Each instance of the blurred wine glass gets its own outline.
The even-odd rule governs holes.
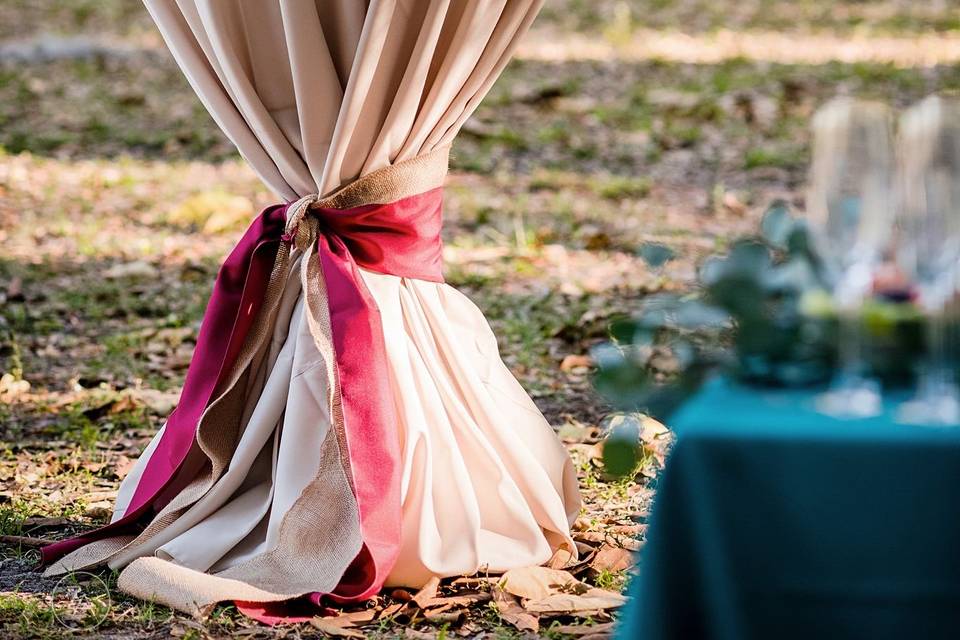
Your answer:
[[[817,397],[817,409],[831,415],[847,418],[862,417],[879,414],[882,407],[879,382],[869,376],[864,357],[861,312],[864,297],[871,289],[873,274],[889,243],[893,226],[894,209],[891,202],[894,161],[891,110],[883,104],[838,97],[820,109],[813,119],[813,158],[807,202],[808,214],[817,232],[817,241],[821,245],[838,315],[839,335],[838,368],[828,391]]]
[[[918,372],[916,396],[899,408],[898,419],[911,423],[941,425],[960,423],[960,405],[952,359],[954,348],[947,311],[955,299],[960,251],[960,102],[931,96],[906,111],[900,120],[900,208],[897,259],[902,269],[918,287],[920,305],[925,309],[928,332],[926,350]]]

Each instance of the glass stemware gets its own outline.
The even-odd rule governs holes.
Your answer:
[[[879,414],[882,406],[879,383],[868,375],[864,357],[861,313],[864,297],[871,289],[874,272],[888,244],[893,226],[892,185],[894,162],[891,111],[884,104],[841,98],[830,102],[818,111],[813,122],[813,160],[807,204],[808,214],[818,231],[817,236],[824,255],[838,316],[839,334],[838,368],[828,391],[817,397],[818,410],[845,419]]]
[[[955,301],[960,253],[960,103],[933,96],[908,109],[902,116],[900,130],[900,208],[897,258],[901,268],[918,287],[919,301],[926,313],[927,333],[926,351],[918,372],[916,396],[899,408],[898,417],[903,422],[935,425],[960,424],[960,403],[952,359],[955,322],[951,322],[947,312]]]

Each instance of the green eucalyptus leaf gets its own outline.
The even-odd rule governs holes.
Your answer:
[[[799,255],[810,256],[814,250],[816,244],[811,231],[805,220],[795,220],[793,223],[785,240],[786,247],[790,255]]]
[[[637,441],[616,437],[612,437],[603,442],[602,457],[605,471],[611,476],[620,477],[626,476],[634,472],[640,460],[640,447]]]
[[[698,272],[698,280],[703,288],[708,288],[712,286],[723,277],[725,270],[725,258],[722,256],[715,255],[709,257],[701,263]]]
[[[769,248],[759,241],[753,238],[746,238],[737,241],[732,245],[727,260],[728,268],[736,272],[751,273],[759,277],[760,273],[772,264],[772,258]]]
[[[722,309],[704,303],[697,299],[685,300],[677,306],[674,316],[674,321],[677,327],[694,330],[701,329],[723,329],[730,325],[730,315]]]
[[[622,366],[625,360],[623,349],[610,343],[603,343],[593,347],[590,351],[590,355],[599,370],[612,369]]]
[[[773,266],[767,271],[764,280],[765,287],[768,292],[779,294],[793,294],[799,297],[804,291],[815,289],[820,284],[816,273],[807,260],[798,258]]]
[[[627,344],[633,342],[635,336],[637,332],[638,324],[634,319],[619,319],[610,323],[608,332],[612,340],[620,344]]]
[[[791,214],[788,204],[782,200],[777,200],[766,211],[761,222],[761,232],[764,238],[772,245],[780,249],[785,249],[797,219]]]
[[[663,244],[657,243],[646,243],[637,250],[638,255],[646,264],[652,268],[659,268],[671,260],[676,256],[675,252],[669,247]]]
[[[762,312],[763,287],[756,277],[739,275],[722,278],[709,288],[707,292],[709,301],[727,312],[736,319],[752,318]]]

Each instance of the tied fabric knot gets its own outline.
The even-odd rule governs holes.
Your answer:
[[[286,220],[284,232],[281,236],[281,240],[285,243],[293,246],[300,251],[305,251],[311,243],[315,241],[318,230],[318,221],[315,217],[306,215],[313,204],[318,202],[319,198],[318,194],[309,194],[289,205],[286,212]]]

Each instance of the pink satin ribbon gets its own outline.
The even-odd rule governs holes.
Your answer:
[[[320,230],[317,247],[326,286],[349,456],[358,505],[364,546],[333,593],[311,595],[309,599],[318,604],[323,594],[341,602],[365,600],[379,591],[396,560],[400,542],[400,457],[397,415],[390,385],[380,313],[357,268],[403,277],[442,282],[442,187],[386,204],[374,204],[348,209],[311,209],[309,215],[318,217]],[[137,532],[135,526],[150,512],[158,511],[193,478],[182,465],[196,437],[198,421],[235,361],[260,306],[283,233],[287,204],[267,208],[247,231],[221,267],[201,327],[178,407],[169,416],[164,433],[149,461],[124,516],[112,524],[43,548],[42,561],[45,565],[94,540]],[[269,623],[288,618],[283,603],[266,604],[238,603],[245,612]]]

